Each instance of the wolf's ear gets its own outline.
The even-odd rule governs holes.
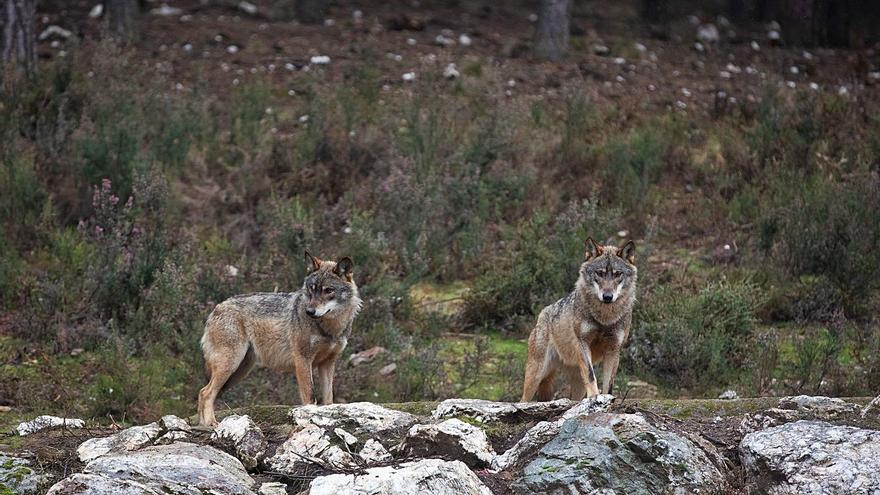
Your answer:
[[[353,260],[349,257],[343,257],[338,260],[335,268],[333,272],[339,276],[343,276],[350,280],[351,280],[352,271],[353,267]]]
[[[635,265],[635,245],[633,241],[629,241],[617,250],[617,256],[621,257],[631,264]]]
[[[305,256],[307,260],[311,265],[311,271],[317,270],[321,267],[322,260],[312,255],[306,250],[305,252]]]
[[[602,247],[595,243],[595,241],[589,236],[586,242],[585,261],[602,255],[603,251]]]

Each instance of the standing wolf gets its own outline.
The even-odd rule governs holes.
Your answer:
[[[255,364],[279,371],[294,372],[303,404],[313,404],[313,368],[318,377],[322,403],[331,404],[333,399],[333,382],[336,360],[345,347],[352,328],[352,323],[362,304],[352,273],[353,264],[350,258],[344,257],[335,262],[321,260],[306,252],[310,270],[301,289],[292,293],[258,293],[235,296],[217,305],[208,318],[201,342],[204,354],[209,383],[199,391],[199,424],[203,426],[215,425],[214,401],[220,393],[246,376]]]
[[[537,323],[530,335],[522,401],[531,401],[537,392],[538,400],[544,401],[552,399],[554,378],[557,370],[562,367],[569,380],[572,400],[580,400],[585,396],[599,395],[594,365],[603,362],[603,393],[610,393],[617,370],[621,346],[629,336],[636,290],[637,270],[635,263],[635,245],[631,240],[621,247],[597,245],[590,237],[587,241],[584,263],[580,266],[578,279],[574,291],[555,303],[544,308],[538,317]]]

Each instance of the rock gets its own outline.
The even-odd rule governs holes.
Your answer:
[[[854,404],[848,403],[841,399],[822,396],[814,396],[800,395],[796,396],[784,397],[780,399],[778,405],[780,409],[793,410],[811,414],[814,418],[825,419],[833,419],[843,415],[852,414],[859,412],[859,407]]]
[[[460,77],[460,73],[455,63],[451,63],[446,66],[443,72],[443,77],[447,79],[456,79]]]
[[[61,427],[68,428],[82,428],[86,425],[83,420],[79,419],[64,418],[46,415],[41,415],[28,422],[22,422],[15,428],[19,436],[24,436],[46,429]]]
[[[335,428],[334,431],[337,437],[341,439],[346,445],[351,446],[358,444],[358,439],[353,435],[340,428]]]
[[[262,495],[287,495],[287,487],[285,484],[278,482],[267,482],[261,484],[258,494]]]
[[[448,399],[441,402],[433,411],[432,416],[437,419],[460,416],[469,416],[481,422],[488,422],[512,419],[519,415],[524,415],[541,418],[545,418],[553,416],[571,408],[575,403],[568,399],[562,399],[546,402],[536,402],[518,403],[498,402],[479,399]]]
[[[42,493],[45,489],[44,485],[48,482],[48,477],[37,473],[30,467],[31,463],[26,459],[10,456],[0,453],[0,493],[4,494],[8,493],[12,494],[27,495]]]
[[[179,8],[175,7],[171,7],[166,4],[162,4],[159,8],[150,9],[150,13],[154,15],[165,16],[175,16],[183,14],[183,10]]]
[[[257,6],[249,2],[245,1],[242,1],[237,4],[238,9],[250,15],[257,15],[258,11]]]
[[[111,453],[118,453],[136,450],[150,444],[162,434],[163,430],[159,423],[155,422],[146,425],[130,427],[115,434],[107,437],[90,439],[85,441],[78,447],[77,452],[80,460],[85,463]]]
[[[92,18],[98,18],[102,16],[103,14],[103,5],[102,3],[98,3],[93,6],[89,13],[89,17]]]
[[[407,72],[402,75],[402,80],[406,82],[411,82],[415,80],[416,76],[415,72]]]
[[[755,431],[790,422],[800,419],[798,413],[795,411],[776,408],[771,408],[762,412],[746,414],[741,421],[738,430],[744,435]]]
[[[166,432],[156,439],[154,443],[161,444],[167,444],[186,439],[191,431],[191,429],[187,422],[181,418],[173,415],[166,415],[160,419],[159,424],[162,430]]]
[[[452,418],[437,424],[415,425],[411,427],[401,446],[401,450],[405,455],[413,457],[437,457],[453,460],[460,460],[473,467],[484,467],[489,466],[496,455],[484,431],[477,427],[466,423],[458,419]]]
[[[260,428],[246,415],[233,415],[225,418],[219,423],[212,435],[212,441],[231,450],[247,469],[254,469],[265,455],[267,444],[266,440]]]
[[[266,464],[273,470],[292,476],[300,475],[316,465],[326,469],[333,470],[349,469],[357,466],[351,454],[338,445],[334,444],[329,434],[323,428],[309,423],[303,429],[296,432],[278,448],[274,455],[266,459]]]
[[[656,398],[658,393],[656,385],[640,380],[635,380],[626,382],[626,392],[624,395],[628,398],[636,399],[647,398],[649,399]]]
[[[602,395],[591,398],[586,398],[565,412],[563,416],[553,421],[542,421],[527,431],[523,437],[504,453],[495,457],[492,462],[491,468],[495,471],[500,471],[518,464],[521,459],[525,459],[533,454],[541,447],[557,435],[565,421],[572,418],[607,410],[613,399],[612,395]]]
[[[386,352],[386,348],[379,346],[374,346],[374,347],[352,354],[348,360],[350,365],[355,366],[373,361],[379,355]]]
[[[722,400],[734,400],[738,399],[738,395],[736,391],[731,389],[732,390],[727,390],[721,393],[718,398]]]
[[[771,494],[830,494],[873,495],[880,491],[880,432],[846,426],[834,426],[824,422],[798,421],[748,434],[741,441],[739,449],[743,465],[754,484],[762,488],[761,492]]]
[[[514,490],[520,493],[573,494],[602,493],[718,493],[725,487],[725,477],[701,448],[688,439],[649,424],[642,415],[635,414],[597,413],[568,419],[562,426],[558,435],[541,449],[537,457],[524,468],[522,476],[513,483]]]
[[[153,446],[134,452],[122,452],[105,455],[88,463],[82,473],[74,475],[58,483],[49,490],[48,494],[106,494],[110,495],[135,494],[194,494],[208,493],[246,495],[253,495],[254,482],[237,459],[212,447],[187,443],[176,443],[169,445]]]
[[[711,44],[718,43],[720,40],[720,34],[718,28],[713,24],[704,24],[698,27],[696,36],[698,40],[704,43]]]
[[[593,54],[601,56],[606,56],[610,54],[610,50],[606,45],[600,44],[595,44],[592,46],[592,50]]]
[[[383,376],[388,376],[392,374],[396,371],[397,367],[397,363],[391,363],[379,369],[379,374]]]
[[[471,45],[472,41],[471,37],[466,34],[461,34],[458,40],[459,44],[466,47]]]
[[[368,465],[375,465],[389,461],[393,458],[388,451],[381,443],[374,439],[368,439],[359,453],[359,457]]]
[[[325,65],[330,64],[331,60],[329,56],[321,55],[317,55],[319,56],[312,56],[310,59],[310,63],[316,65]]]
[[[392,493],[396,495],[422,494],[445,495],[491,495],[491,492],[467,466],[460,461],[446,461],[438,459],[425,459],[415,462],[405,463],[400,465],[367,469],[365,474],[358,475],[346,474],[337,474],[319,477],[312,481],[308,495],[338,495],[344,493],[356,493],[360,495],[382,495]]]
[[[369,402],[358,402],[346,404],[335,404],[319,406],[315,405],[310,405],[295,407],[290,411],[289,416],[297,425],[304,427],[311,424],[323,427],[334,428],[339,427],[358,436],[372,436],[382,433],[396,430],[404,431],[417,422],[417,418],[411,414],[386,408]]]

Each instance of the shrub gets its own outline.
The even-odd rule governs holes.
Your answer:
[[[694,294],[681,294],[678,290],[668,287],[660,287],[637,306],[631,343],[625,356],[630,362],[623,365],[628,368],[632,367],[678,389],[692,389],[711,385],[722,385],[735,379],[746,360],[746,355],[750,349],[755,320],[754,313],[759,296],[759,289],[749,281],[730,282],[724,281],[709,284]]]

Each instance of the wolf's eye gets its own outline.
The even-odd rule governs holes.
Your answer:
[[[623,274],[619,271],[614,271],[613,274],[614,278],[620,278],[622,275]]]
[[[325,287],[324,289],[323,287],[323,292],[328,295],[332,295],[335,291],[333,288],[329,287]]]
[[[605,272],[604,270],[600,270],[596,272],[596,275],[599,277],[603,277],[605,276]]]

